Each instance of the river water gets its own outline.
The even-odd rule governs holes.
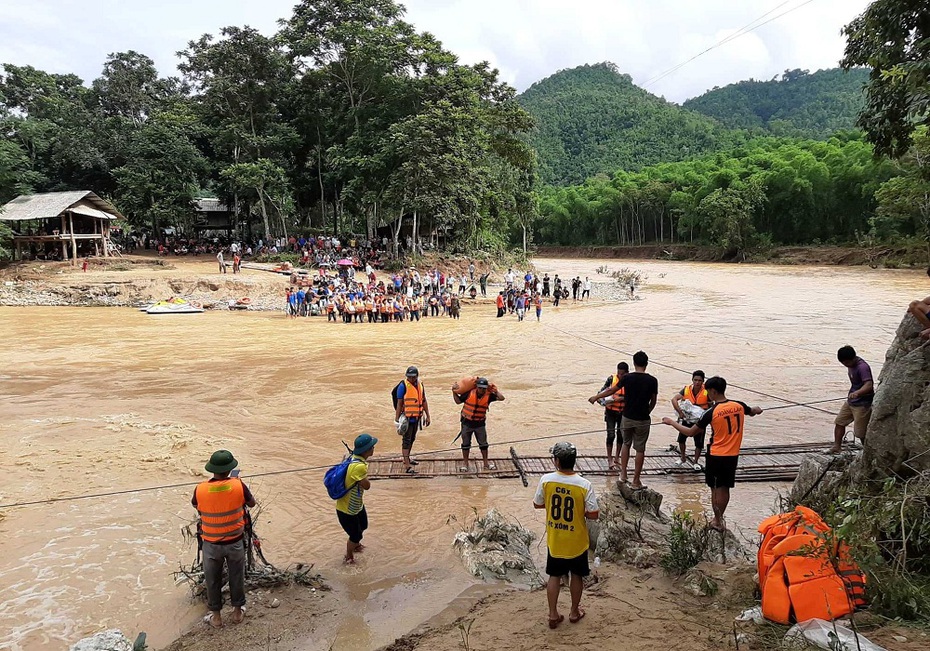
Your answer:
[[[861,269],[638,262],[625,263],[649,276],[637,300],[544,309],[542,324],[495,318],[492,306],[466,307],[462,320],[428,319],[417,324],[337,325],[318,319],[292,321],[270,313],[207,313],[195,316],[152,317],[130,309],[52,308],[0,308],[0,455],[3,471],[0,504],[199,480],[209,453],[224,446],[239,457],[244,474],[334,463],[357,432],[368,431],[381,438],[380,454],[397,454],[389,392],[409,364],[419,365],[435,423],[419,435],[418,450],[448,449],[458,430],[458,411],[446,388],[463,375],[481,373],[498,384],[508,400],[492,407],[489,426],[492,443],[601,428],[603,411],[585,402],[625,356],[577,339],[575,334],[620,351],[646,350],[656,362],[723,375],[732,383],[801,402],[844,396],[848,383],[834,351],[852,343],[877,373],[907,303],[928,293],[923,273]],[[164,646],[204,614],[170,573],[194,554],[179,532],[192,518],[189,487],[0,510],[0,649],[56,649],[105,627],[148,632],[153,647]],[[259,524],[271,562],[312,562],[358,614],[342,623],[336,649],[372,648],[393,639],[439,611],[473,581],[465,575],[449,544],[473,513],[494,506],[541,534],[544,523],[531,507],[532,492],[514,480],[377,481],[366,498],[372,521],[366,558],[353,569],[340,566],[345,541],[316,472],[259,478],[248,483],[264,507]],[[747,445],[831,440],[831,415],[796,407],[772,412],[749,422]],[[734,491],[728,521],[749,535],[785,485],[742,484]],[[701,484],[651,480],[671,508],[708,509],[707,491]],[[615,271],[624,265],[615,261],[537,259],[538,270],[611,282],[594,271],[603,264]],[[686,374],[654,366],[662,399],[655,416],[672,415],[668,399],[689,380]],[[601,452],[604,436],[595,433],[573,439],[584,452]],[[729,396],[766,408],[784,403],[733,389]],[[650,446],[664,448],[675,439],[671,429],[654,427]],[[544,452],[552,441],[518,444],[520,453]],[[328,648],[332,640],[308,641],[307,648]]]

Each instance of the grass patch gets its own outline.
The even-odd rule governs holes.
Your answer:
[[[660,565],[670,576],[681,576],[702,561],[709,544],[708,530],[688,512],[675,512],[672,517],[671,527],[666,538],[668,550],[660,559]]]

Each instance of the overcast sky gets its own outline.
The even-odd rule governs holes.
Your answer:
[[[502,78],[521,90],[560,69],[610,60],[641,85],[730,35],[770,11],[769,19],[796,6],[800,8],[695,60],[647,89],[679,103],[710,88],[750,78],[768,79],[787,69],[836,67],[845,45],[839,30],[869,4],[869,0],[578,0],[407,0],[407,19],[422,31],[430,31],[467,63],[487,60],[500,69]],[[98,76],[107,53],[134,49],[152,57],[163,75],[176,74],[176,51],[183,49],[188,41],[226,25],[251,25],[266,33],[274,32],[277,18],[288,17],[296,0],[0,0],[0,61],[32,66],[52,72],[74,72],[87,81]]]

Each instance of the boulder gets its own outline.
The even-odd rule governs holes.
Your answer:
[[[487,580],[501,580],[531,586],[542,585],[543,579],[536,567],[528,547],[536,536],[517,523],[506,521],[503,515],[495,509],[491,509],[483,518],[476,518],[470,530],[457,533],[452,545],[459,553],[467,570],[474,576]]]
[[[789,499],[792,504],[809,504],[811,495],[834,495],[847,476],[846,472],[852,461],[857,457],[858,453],[854,452],[845,452],[841,455],[809,454],[803,459],[798,474],[789,493]]]
[[[855,473],[863,479],[878,479],[892,475],[907,477],[930,470],[930,380],[930,343],[919,337],[920,324],[908,314],[899,326],[896,336],[887,352],[884,366],[878,380],[871,419],[864,444],[862,459]]]
[[[111,629],[96,634],[90,637],[81,640],[70,647],[70,651],[133,651],[133,642],[128,639],[118,629]]]

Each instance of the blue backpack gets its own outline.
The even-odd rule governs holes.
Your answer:
[[[349,493],[354,486],[346,487],[346,479],[349,465],[359,460],[348,457],[340,463],[327,470],[324,476],[323,483],[326,488],[330,498],[334,500],[340,499]]]

